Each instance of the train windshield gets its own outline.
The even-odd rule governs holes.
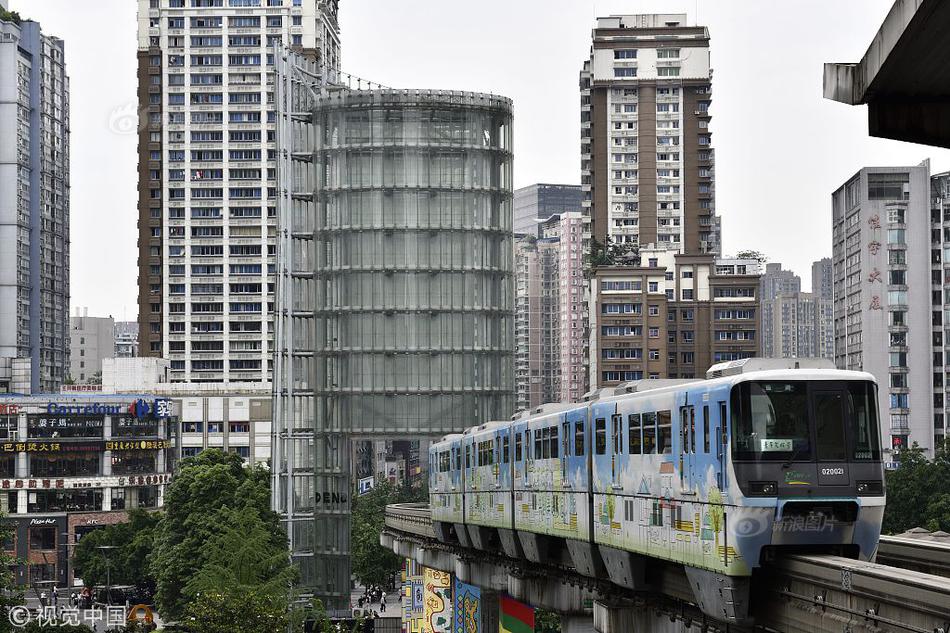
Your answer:
[[[757,381],[740,383],[732,389],[733,456],[738,460],[767,461],[874,461],[880,459],[880,442],[877,423],[875,391],[872,383],[857,381]]]

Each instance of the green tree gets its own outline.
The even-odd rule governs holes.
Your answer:
[[[351,555],[352,573],[361,584],[366,585],[374,584],[388,586],[391,582],[393,575],[401,569],[402,561],[394,552],[379,545],[379,535],[384,526],[385,506],[394,503],[426,502],[428,498],[428,492],[426,487],[395,486],[388,482],[383,482],[366,494],[354,498],[352,509],[351,536]]]
[[[279,632],[287,630],[289,619],[286,597],[277,597],[252,590],[234,589],[223,592],[200,593],[190,600],[185,609],[183,623],[191,633],[248,633]]]
[[[0,633],[15,631],[9,619],[9,612],[12,606],[24,604],[22,588],[16,583],[15,571],[17,562],[15,558],[8,554],[4,548],[0,548]],[[14,529],[13,524],[4,522],[0,514],[0,541],[5,542],[11,541]]]
[[[155,532],[162,514],[141,509],[130,510],[128,522],[103,527],[86,535],[75,548],[73,562],[76,573],[88,586],[105,585],[109,580],[114,585],[134,585],[145,595],[152,596],[155,590],[155,579],[149,568],[148,557],[152,550]],[[100,546],[115,546],[111,551],[101,551]]]
[[[1,7],[0,8],[0,20],[5,21],[12,22],[18,25],[21,24],[21,17],[16,11],[12,12]]]
[[[898,457],[899,467],[886,473],[886,487],[887,499],[882,530],[886,534],[900,533],[915,527],[922,527],[931,531],[938,530],[950,531],[950,446],[945,442],[943,446],[936,448],[934,460],[927,460],[922,451],[917,445],[902,451]]]
[[[227,574],[220,557],[220,544],[230,538],[226,533],[237,525],[253,525],[267,533],[267,552],[281,551],[286,558],[288,548],[285,534],[280,526],[278,516],[270,510],[270,474],[261,467],[246,468],[238,455],[213,449],[204,451],[197,456],[182,460],[178,474],[166,490],[164,516],[156,531],[153,550],[149,560],[150,569],[156,580],[156,603],[162,616],[170,620],[181,620],[192,597],[186,588],[196,591],[198,586],[208,586],[215,574]],[[261,608],[267,607],[271,594],[267,591],[245,596],[233,591],[217,591],[217,598],[207,594],[201,604],[250,598]],[[283,598],[285,607],[288,595]],[[202,580],[194,580],[200,575]]]
[[[206,543],[206,560],[204,565],[191,579],[184,588],[185,594],[189,596],[218,593],[224,595],[232,592],[263,595],[286,599],[290,588],[296,579],[295,569],[291,567],[285,542],[276,540],[265,518],[261,517],[254,507],[239,511],[225,509],[221,513],[226,525],[225,531],[212,536]]]
[[[535,633],[561,633],[561,619],[559,613],[538,608],[535,611]]]
[[[603,244],[595,238],[591,238],[590,250],[585,262],[585,270],[589,274],[596,268],[604,266],[640,266],[641,262],[638,244],[624,243],[620,244],[612,242],[611,238],[607,236]]]

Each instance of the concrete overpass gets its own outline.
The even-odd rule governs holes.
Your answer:
[[[587,577],[559,560],[543,565],[505,556],[501,551],[485,551],[442,543],[437,539],[426,504],[388,505],[380,544],[422,565],[451,573],[463,582],[481,587],[487,614],[493,612],[492,601],[503,593],[533,606],[561,613],[563,633],[650,631],[654,633],[699,633],[753,630],[714,617],[696,597],[681,566],[653,560],[644,571],[644,590],[631,591],[602,578]],[[893,566],[862,562],[831,556],[789,556],[753,577],[752,610],[755,629],[795,633],[859,633],[950,633],[950,544],[933,539],[884,538],[881,544],[881,554],[886,552]],[[708,587],[713,594],[722,588]],[[493,630],[490,620],[484,630]]]
[[[851,105],[868,104],[869,134],[874,136],[950,148],[950,65],[946,62],[950,54],[950,3],[945,0],[896,0],[892,8],[861,61],[857,63],[826,63],[824,69],[824,97]]]

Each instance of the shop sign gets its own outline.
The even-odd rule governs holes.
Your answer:
[[[18,415],[20,411],[20,405],[16,404],[4,404],[0,403],[0,415]]]
[[[71,452],[90,452],[106,450],[162,450],[170,447],[170,442],[166,440],[143,440],[111,441],[101,442],[54,442],[38,441],[16,442],[0,442],[0,453],[13,453],[17,452],[38,453]]]
[[[105,450],[159,450],[169,448],[170,443],[166,440],[130,440],[126,441],[105,441]]]
[[[53,518],[34,518],[30,520],[30,526],[39,525],[55,525],[57,519]]]
[[[167,484],[171,481],[172,475],[168,473],[162,474],[119,476],[96,477],[92,478],[57,479],[6,479],[0,480],[0,490],[17,490],[21,489],[32,490],[80,488],[93,488],[151,485]]]
[[[98,403],[82,404],[49,402],[46,408],[46,412],[51,415],[119,415],[125,413],[134,417],[145,417],[150,415],[156,418],[167,418],[171,416],[171,401],[167,399],[157,399],[151,402],[139,399],[129,404],[108,404]]]

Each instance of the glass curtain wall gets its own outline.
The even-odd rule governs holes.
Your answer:
[[[278,508],[293,526],[292,548],[311,555],[296,557],[306,583],[332,603],[349,598],[349,436],[414,439],[433,438],[492,420],[506,420],[513,411],[512,113],[510,100],[493,95],[411,90],[373,90],[328,92],[316,98],[311,125],[288,121],[284,128],[294,144],[286,217],[291,226],[282,259],[290,273],[282,286],[278,399],[284,438],[277,462]],[[313,520],[310,530],[292,517]]]

